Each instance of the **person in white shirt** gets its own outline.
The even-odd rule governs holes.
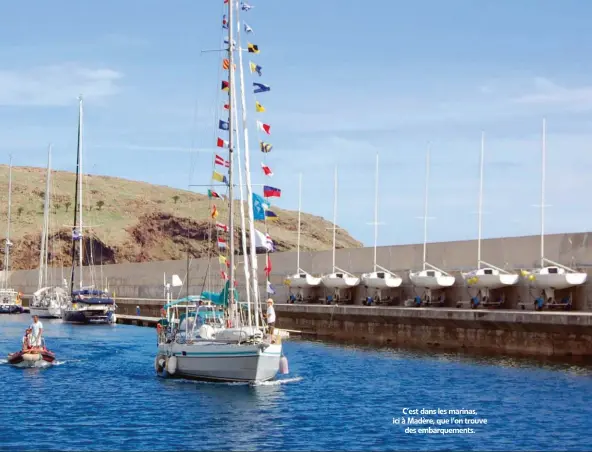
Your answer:
[[[267,301],[267,307],[266,318],[269,329],[269,333],[273,343],[273,337],[274,327],[276,319],[276,316],[275,311],[273,307],[273,301],[270,297]]]
[[[36,314],[33,318],[33,323],[29,326],[32,331],[31,336],[31,340],[30,347],[41,347],[42,343],[43,324],[39,320],[38,316]]]

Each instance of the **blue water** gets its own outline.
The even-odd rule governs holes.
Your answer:
[[[1,399],[0,419],[1,431],[0,450],[401,450],[590,450],[592,443],[592,369],[573,366],[545,366],[508,359],[481,359],[442,354],[427,355],[393,350],[375,350],[302,341],[287,341],[284,348],[290,363],[290,379],[261,385],[203,383],[156,378],[153,367],[156,338],[155,329],[130,326],[82,326],[43,321],[48,345],[56,354],[59,364],[47,369],[20,369],[0,363]],[[392,424],[404,408],[476,410],[476,415],[454,417],[487,419],[487,424],[429,427],[434,428],[474,428],[474,433],[441,434],[405,433],[406,426]],[[29,316],[0,316],[0,358],[19,348],[24,327],[30,322]]]

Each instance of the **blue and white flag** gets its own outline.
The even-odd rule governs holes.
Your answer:
[[[229,122],[223,121],[224,120],[219,120],[219,129],[224,130],[229,130]]]
[[[73,232],[72,236],[73,240],[80,240],[82,238],[82,234],[76,229],[74,229]]]
[[[229,39],[230,38],[226,37],[224,39],[224,44],[228,45],[229,43]],[[236,42],[237,41],[233,40],[233,46],[237,47],[236,46]]]
[[[271,284],[270,281],[267,281],[266,293],[267,292],[269,294],[274,294],[276,293],[274,288]]]
[[[247,33],[253,33],[253,29],[246,23],[244,23],[244,31]]]
[[[254,220],[265,220],[265,209],[269,209],[270,205],[264,198],[254,193],[252,195]]]
[[[254,89],[254,93],[260,93],[270,91],[271,88],[267,85],[261,83],[253,82]]]
[[[252,6],[247,3],[243,1],[242,3],[241,1],[241,9],[244,11],[248,11],[254,6]]]

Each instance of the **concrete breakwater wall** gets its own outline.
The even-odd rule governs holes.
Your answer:
[[[95,286],[103,288],[108,287],[118,298],[163,299],[163,275],[178,274],[183,280],[187,272],[187,261],[164,261],[159,262],[105,265],[100,269],[96,267],[94,273]],[[456,277],[456,285],[443,291],[446,298],[446,306],[453,307],[459,301],[467,301],[471,295],[462,278],[460,271],[472,271],[476,265],[477,242],[467,241],[432,243],[428,245],[427,259],[431,264],[448,271]],[[540,236],[520,237],[487,239],[482,242],[482,258],[494,265],[509,270],[529,269],[537,267],[540,261]],[[377,263],[399,274],[404,280],[403,287],[383,292],[382,296],[389,296],[395,300],[394,304],[402,305],[403,301],[417,294],[408,279],[408,271],[421,269],[422,264],[422,244],[381,247],[377,248]],[[546,257],[561,264],[587,271],[592,269],[592,244],[589,233],[548,234],[545,239]],[[220,285],[220,264],[215,256],[211,259],[192,259],[189,266],[189,294],[197,294],[204,290],[218,289]],[[271,282],[276,290],[275,300],[280,302],[287,299],[290,288],[283,284],[286,276],[295,272],[297,257],[295,251],[271,254],[272,265]],[[373,270],[373,248],[368,248],[336,250],[336,266],[357,275]],[[332,251],[328,250],[316,252],[302,252],[300,256],[300,267],[315,276],[332,271]],[[8,272],[11,286],[27,295],[37,290],[38,274],[36,270]],[[572,295],[574,311],[592,311],[592,282],[590,277],[587,284],[556,295],[561,296]],[[507,301],[504,307],[510,309],[517,308],[520,301],[532,306],[533,294],[529,289],[527,282],[521,279],[518,285],[504,290]],[[368,292],[361,284],[345,295],[355,304],[360,304]],[[265,255],[259,255],[260,293],[265,294]],[[238,256],[237,275],[239,292],[244,295],[244,284],[242,256]],[[320,286],[306,294],[314,299],[324,298],[328,293]],[[85,282],[91,284],[91,272],[86,266],[83,270]],[[174,296],[183,295],[187,292],[187,286],[174,291]],[[61,275],[62,269],[53,269],[52,274]],[[68,277],[71,271],[68,267],[62,273]]]
[[[375,307],[353,306],[322,306],[285,304],[276,306],[277,324],[280,328],[299,330],[306,334],[322,338],[392,346],[474,351],[495,354],[504,354],[561,358],[575,357],[592,359],[592,314],[570,313],[495,311],[472,310],[468,309]]]

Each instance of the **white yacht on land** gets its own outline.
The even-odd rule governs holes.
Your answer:
[[[381,297],[381,290],[395,288],[399,287],[402,283],[402,278],[377,264],[377,253],[378,221],[378,180],[379,158],[378,153],[376,157],[375,194],[374,231],[374,243],[373,266],[373,272],[364,273],[361,277],[362,283],[366,288],[375,289],[376,291],[376,298],[378,302]]]
[[[477,294],[471,301],[471,307],[475,307],[481,303],[486,304],[497,304],[501,305],[504,301],[490,300],[490,290],[493,290],[518,284],[519,276],[517,273],[512,273],[488,263],[482,260],[481,255],[483,199],[483,180],[485,140],[484,133],[482,133],[481,140],[480,169],[479,203],[478,210],[478,230],[477,253],[477,269],[466,273],[461,273],[469,288],[473,288],[477,289]]]
[[[334,175],[334,201],[333,236],[332,259],[332,272],[328,274],[323,275],[321,280],[324,287],[334,290],[336,298],[338,299],[340,295],[340,289],[348,289],[357,286],[360,282],[360,278],[336,266],[336,235],[337,227],[336,223],[337,209],[337,168],[335,168]]]
[[[431,291],[445,288],[453,286],[455,282],[455,277],[427,262],[427,232],[428,210],[429,167],[430,163],[430,153],[428,148],[426,159],[426,182],[425,191],[424,214],[424,232],[423,255],[423,269],[415,272],[410,272],[409,277],[413,285],[418,288],[426,290],[424,296],[426,300],[431,301]]]
[[[228,93],[228,121],[220,120],[220,129],[228,132],[228,140],[219,139],[229,149],[227,162],[228,174],[227,182],[228,224],[220,228],[217,243],[223,243],[229,257],[219,256],[223,269],[224,287],[220,293],[204,292],[191,303],[179,303],[171,300],[171,284],[165,284],[167,301],[158,325],[158,347],[154,365],[157,375],[217,381],[258,382],[273,379],[279,371],[287,373],[287,360],[282,355],[281,336],[267,332],[260,301],[258,283],[254,207],[250,170],[250,160],[242,54],[240,47],[240,28],[238,0],[227,0],[228,29],[227,54],[222,62],[229,78],[221,84]],[[235,250],[234,225],[235,209],[234,185],[241,187],[241,207],[243,196],[241,178],[238,115],[236,106],[235,53],[238,53],[242,118],[242,129],[244,136],[244,157],[248,211],[249,245],[250,258],[244,255],[246,291],[247,303],[240,303],[235,284]],[[239,183],[234,182],[234,156],[237,155]],[[243,234],[243,252],[247,249]],[[228,277],[223,263],[228,263]],[[245,217],[241,208],[241,223]],[[217,307],[212,316],[212,306]]]
[[[583,285],[587,280],[587,273],[578,271],[553,261],[545,257],[545,248],[544,244],[545,238],[545,201],[546,179],[546,121],[544,118],[542,132],[542,166],[541,189],[541,223],[540,246],[540,267],[529,271],[523,270],[521,273],[529,282],[532,287],[540,290],[541,295],[535,302],[535,308],[540,311],[544,306],[551,307],[562,307],[565,309],[570,309],[573,301],[571,296],[567,297],[562,300],[556,300],[555,295],[555,291]]]

